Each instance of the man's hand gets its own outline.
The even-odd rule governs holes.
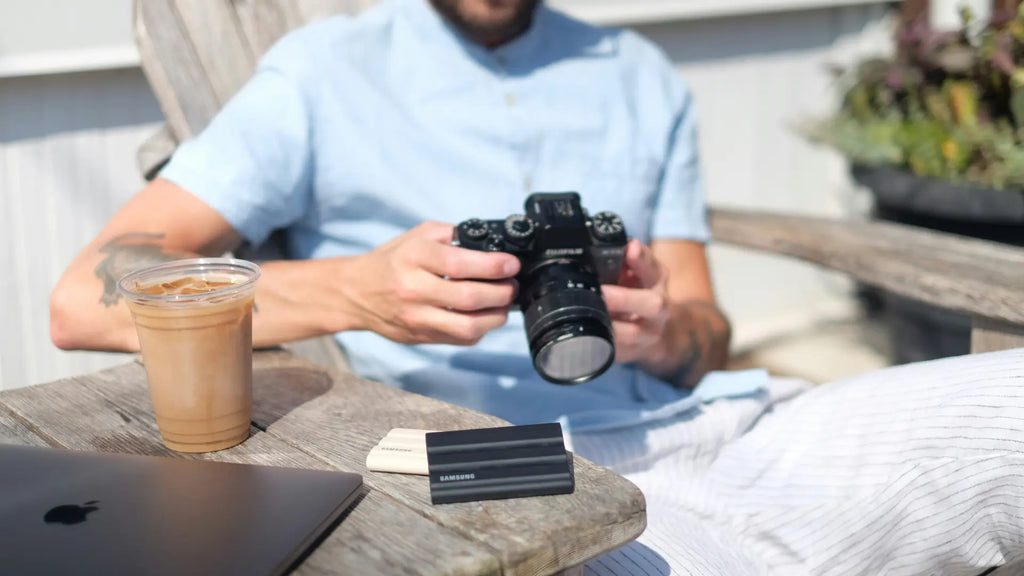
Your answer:
[[[601,286],[613,323],[617,362],[637,362],[644,370],[677,386],[693,388],[707,371],[724,367],[728,352],[729,325],[714,303],[702,245],[686,242],[664,242],[653,249],[633,239],[627,246],[623,271],[619,284]],[[662,252],[661,260],[656,255],[656,250]]]
[[[667,294],[667,273],[648,247],[636,240],[631,240],[626,248],[625,261],[619,284],[602,286],[603,295],[613,322],[617,362],[627,363],[646,360],[662,355],[665,351],[658,348],[670,317],[669,300]]]
[[[446,343],[464,345],[474,344],[488,332],[503,325],[516,292],[515,282],[511,279],[519,271],[519,262],[514,256],[503,253],[484,253],[451,246],[453,226],[429,221],[355,259],[348,271],[358,274],[358,278],[347,277],[348,287],[344,291],[358,317],[356,323],[359,328],[373,331],[395,341],[406,343]]]

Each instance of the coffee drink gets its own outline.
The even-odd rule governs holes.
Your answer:
[[[165,445],[180,452],[207,452],[231,447],[245,440],[249,434],[252,406],[252,314],[256,281],[260,273],[257,265],[240,260],[204,258],[171,262],[131,273],[120,280],[119,289],[126,298],[138,335],[156,419]]]

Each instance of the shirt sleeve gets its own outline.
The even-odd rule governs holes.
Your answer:
[[[275,68],[263,67],[226,105],[199,136],[182,144],[159,175],[197,196],[218,212],[251,243],[260,244],[273,230],[285,227],[299,219],[306,211],[312,195],[311,125],[309,108],[294,82]]]
[[[691,94],[685,87],[679,86],[681,105],[671,132],[665,161],[655,203],[652,226],[652,239],[681,239],[706,243],[710,238],[705,201],[703,180],[700,172],[695,111]]]

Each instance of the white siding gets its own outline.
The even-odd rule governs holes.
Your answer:
[[[61,352],[51,344],[48,332],[48,295],[65,267],[126,199],[141,187],[133,155],[140,142],[159,127],[162,116],[140,70],[129,70],[0,80],[0,269],[6,272],[0,276],[0,388],[42,382],[124,361],[124,355]]]
[[[133,157],[138,144],[158,127],[162,116],[138,68],[18,78],[0,78],[0,269],[7,272],[0,276],[0,389],[52,380],[125,360],[124,356],[60,352],[48,339],[48,295],[66,265],[121,204],[142,186]],[[834,156],[808,146],[792,133],[790,125],[812,111],[826,109],[831,100],[825,64],[843,59],[866,42],[878,41],[878,34],[863,34],[862,29],[877,24],[882,15],[877,4],[719,17],[636,26],[638,30],[662,46],[695,92],[700,113],[703,160],[711,203],[827,215],[848,215],[851,195],[841,162]],[[713,271],[721,298],[734,321],[740,346],[769,335],[809,323],[825,314],[848,313],[851,308],[846,284],[809,267],[717,247],[712,250]],[[849,4],[824,0],[749,0],[748,5],[772,7]],[[647,4],[682,5],[674,0],[653,0]],[[125,6],[129,3],[103,0],[102,7]],[[118,46],[121,30],[108,45]],[[563,0],[581,6],[581,0]]]

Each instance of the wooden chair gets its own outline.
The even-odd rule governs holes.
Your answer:
[[[906,297],[971,315],[973,319],[972,353],[1024,347],[1024,249],[887,223],[846,221],[725,209],[711,210],[713,240],[796,257],[847,273],[857,280]],[[253,72],[259,57],[284,33],[316,18],[335,13],[355,13],[375,0],[135,0],[135,32],[145,74],[166,116],[168,123],[139,149],[138,159],[142,173],[152,179],[180,142],[200,132]],[[333,339],[326,337],[298,344],[297,352],[328,366],[345,366],[344,358]]]

